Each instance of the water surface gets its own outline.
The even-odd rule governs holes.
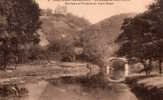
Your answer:
[[[83,86],[82,84],[74,83],[65,83],[67,82],[62,83],[62,82],[58,84],[54,84],[48,81],[41,81],[34,83],[26,84],[26,88],[27,88],[29,92],[28,96],[21,99],[22,100],[138,100],[136,96],[131,92],[127,85],[124,84],[110,83],[108,88],[94,87]]]

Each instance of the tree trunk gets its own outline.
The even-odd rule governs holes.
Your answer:
[[[162,61],[163,60],[159,59],[159,73],[162,74]]]
[[[150,75],[153,69],[152,66],[152,59],[149,59],[149,63],[147,72],[148,74],[149,75]]]
[[[145,72],[147,77],[148,76],[149,76],[152,70],[152,60],[151,59],[147,59],[150,61],[148,63],[147,60],[143,61],[145,60],[141,60],[142,65],[143,63],[144,69],[141,70],[140,73],[143,72]]]
[[[44,50],[43,53],[45,57],[45,59],[46,59],[49,64],[50,62],[50,60],[47,52],[49,51]]]
[[[3,70],[6,70],[7,64],[7,56],[6,52],[4,52],[3,57]]]
[[[18,63],[19,65],[19,57],[18,53],[19,55],[18,43],[16,41],[15,47],[16,45],[15,50],[16,48],[15,52],[16,58],[15,57],[16,62],[15,60],[16,65],[15,66],[15,71]]]
[[[100,71],[98,75],[99,75],[101,81],[106,81],[107,75],[106,70],[106,66],[104,65],[102,66],[100,66]]]

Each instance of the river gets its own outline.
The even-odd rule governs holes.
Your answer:
[[[87,84],[86,86],[77,82],[78,83],[74,82],[58,82],[50,80],[51,81],[45,80],[47,81],[44,80],[33,83],[29,83],[24,86],[29,90],[28,96],[21,98],[21,100],[138,100],[138,98],[131,92],[129,87],[127,85],[118,83],[108,83],[108,87],[107,88],[97,87],[99,86],[95,87],[90,85],[90,88]]]

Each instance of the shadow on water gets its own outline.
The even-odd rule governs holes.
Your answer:
[[[54,85],[55,86],[66,84],[77,84],[84,88],[89,89],[101,88],[102,89],[112,89],[110,88],[112,87],[108,86],[108,82],[101,80],[99,82],[99,78],[97,77],[78,77],[64,76],[65,77],[61,77],[57,79],[52,79],[48,80],[50,84]]]
[[[157,88],[153,88],[149,89],[145,88],[145,86],[139,85],[136,83],[138,80],[142,80],[148,78],[148,77],[152,78],[150,77],[154,77],[157,75],[153,75],[149,76],[140,76],[132,77],[132,79],[130,79],[130,78],[126,80],[126,82],[131,89],[131,92],[133,92],[139,100],[163,100],[163,96],[162,91],[158,91],[158,89]]]
[[[54,87],[60,88],[62,92],[58,92],[60,96],[56,96],[54,97],[59,99],[53,99],[56,100],[91,100],[138,100],[136,97],[130,90],[127,86],[128,85],[117,83],[110,83],[106,81],[100,80],[99,82],[99,77],[95,76],[93,77],[62,77],[58,79],[52,79],[48,80],[50,84]],[[54,91],[52,95],[54,95],[56,91],[56,88],[54,89],[51,88],[50,92]],[[67,97],[66,99],[61,97],[63,97],[63,96]],[[66,94],[64,93],[63,92],[63,91],[67,93]],[[49,100],[51,99],[47,99],[47,96],[46,99]],[[48,93],[48,91],[45,92]],[[45,98],[45,97],[41,97],[44,98]],[[76,99],[73,99],[74,98]]]
[[[163,93],[162,95],[161,90],[160,92],[155,88],[154,88],[150,90],[148,90],[142,87],[132,86],[130,87],[132,88],[131,90],[136,96],[136,97],[140,99],[138,100],[163,100]]]

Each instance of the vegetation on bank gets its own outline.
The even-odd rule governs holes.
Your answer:
[[[162,28],[163,22],[163,1],[159,0],[155,0],[155,3],[151,4],[148,8],[148,10],[141,14],[140,14],[133,18],[129,18],[125,19],[123,24],[121,28],[122,31],[120,35],[117,39],[117,41],[121,44],[120,48],[117,53],[120,56],[124,56],[130,59],[134,58],[135,59],[140,62],[143,63],[147,70],[152,70],[152,65],[151,65],[153,61],[158,61],[159,66],[160,74],[162,73],[162,61],[163,41],[163,37],[162,32],[163,32]]]
[[[141,76],[133,76],[135,77],[131,77],[127,78],[126,82],[130,87],[132,92],[141,100],[162,100],[163,96],[162,93],[163,95],[162,86],[163,86],[162,82],[163,84],[162,80],[163,78],[160,76],[153,76],[149,77]]]
[[[30,46],[34,46],[34,45],[39,43],[39,36],[36,31],[40,27],[40,23],[41,24],[39,19],[40,11],[38,4],[35,1],[31,0],[1,0],[0,3],[0,54],[1,58],[0,62],[4,70],[10,61],[11,60],[12,63],[20,63],[23,57],[23,54],[24,50],[29,49],[27,48],[30,44]],[[14,61],[12,60],[11,59],[14,59]]]

